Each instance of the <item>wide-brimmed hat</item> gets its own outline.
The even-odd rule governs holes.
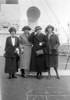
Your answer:
[[[14,27],[10,27],[9,31],[10,33],[14,31],[16,34],[16,29]]]
[[[22,29],[22,31],[29,30],[30,32],[31,28],[28,26],[24,26]]]
[[[42,30],[41,26],[36,26],[35,28],[35,32],[38,30]]]
[[[48,32],[48,28],[52,28],[52,31],[54,31],[54,27],[52,25],[48,25],[45,30],[45,32]]]

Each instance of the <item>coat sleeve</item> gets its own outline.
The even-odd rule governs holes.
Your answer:
[[[53,49],[57,50],[60,44],[58,36],[56,36],[56,44],[55,44]]]
[[[24,49],[24,46],[22,44],[22,38],[23,37],[19,36],[19,50],[20,52],[23,47]]]
[[[36,33],[32,32],[28,39],[33,45],[34,43],[34,34]]]
[[[19,48],[19,38],[17,37],[15,37],[17,42],[16,48]]]
[[[8,48],[7,50],[8,44],[8,38],[6,38],[5,47],[4,49],[5,53],[4,52],[4,57],[5,57],[9,56],[7,54]]]
[[[19,43],[22,44],[22,38],[23,37],[19,36]]]
[[[6,38],[5,47],[5,49],[3,50],[7,51],[8,39],[9,38]]]
[[[46,46],[46,36],[44,34],[42,45],[45,46]]]
[[[43,47],[46,47],[47,45],[47,36],[44,35],[43,42],[42,43]]]

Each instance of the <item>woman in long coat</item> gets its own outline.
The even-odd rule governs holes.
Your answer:
[[[38,54],[41,52],[37,52],[39,50],[45,51],[44,50],[44,45],[43,47],[44,41],[44,39],[45,35],[41,33],[42,28],[40,26],[36,26],[38,27],[35,27],[35,32],[32,32],[30,36],[29,37],[29,41],[33,44],[32,48],[31,57],[30,67],[30,71],[35,72],[37,72],[37,78],[41,79],[42,77],[42,71],[46,70],[45,69],[45,59],[44,52],[42,52],[40,53],[42,54]]]
[[[22,29],[23,32],[24,30],[23,35],[22,33],[19,37],[20,45],[20,56],[19,67],[21,71],[21,75],[22,77],[26,77],[26,70],[29,70],[30,61],[31,53],[31,44],[28,40],[29,35],[29,31],[32,29],[28,26],[24,26]]]
[[[9,73],[9,79],[12,78],[16,78],[15,74],[18,70],[17,65],[18,64],[17,59],[17,54],[19,46],[19,38],[15,36],[16,32],[16,29],[13,27],[12,26],[9,30],[9,31],[11,35],[12,36],[10,36],[6,38],[5,51],[4,58],[5,56],[5,73]]]
[[[46,41],[46,66],[48,69],[48,77],[46,78],[50,78],[51,74],[50,76],[50,68],[53,67],[56,73],[57,78],[59,79],[58,68],[58,55],[59,51],[58,53],[58,48],[60,44],[58,36],[52,31],[54,31],[54,27],[50,25],[48,25],[45,30],[46,35],[45,39]]]

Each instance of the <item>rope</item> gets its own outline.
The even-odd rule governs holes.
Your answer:
[[[48,15],[49,21],[53,22],[52,21],[50,17],[47,12],[47,10],[46,10],[43,2],[41,1],[43,0],[38,0],[40,1],[42,6],[43,6],[44,11],[45,10],[47,17]]]
[[[45,0],[46,5],[48,5],[48,6],[56,19],[56,20],[59,26],[60,22],[56,15],[52,9],[50,5],[47,0]],[[63,27],[62,25],[62,28],[64,32],[65,33],[66,33],[68,39],[68,34],[67,33]]]

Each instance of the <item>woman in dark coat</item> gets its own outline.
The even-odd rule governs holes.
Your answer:
[[[18,55],[17,53],[19,49],[18,50],[19,46],[19,38],[15,36],[16,32],[16,29],[13,27],[12,26],[9,30],[11,36],[10,36],[6,38],[5,51],[5,55],[4,53],[5,59],[5,73],[9,73],[9,79],[12,78],[16,78],[15,74],[18,70],[17,66],[18,62],[17,56],[18,58],[17,54]]]
[[[37,73],[37,78],[41,79],[42,77],[42,71],[46,70],[45,69],[45,59],[44,54],[42,51],[40,55],[40,51],[39,53],[38,50],[42,50],[43,52],[44,48],[44,45],[43,47],[44,41],[44,39],[45,35],[41,33],[41,29],[43,29],[39,26],[38,25],[35,29],[35,32],[31,32],[33,33],[29,36],[29,41],[31,42],[33,46],[32,47],[31,59],[30,66],[30,71],[38,72]]]
[[[50,76],[50,68],[53,67],[56,73],[57,78],[59,79],[59,76],[57,68],[58,70],[58,48],[60,44],[58,36],[52,31],[54,31],[54,27],[50,25],[48,25],[45,30],[46,36],[45,38],[46,42],[46,66],[48,69],[48,77],[46,78],[50,78],[51,74]]]

